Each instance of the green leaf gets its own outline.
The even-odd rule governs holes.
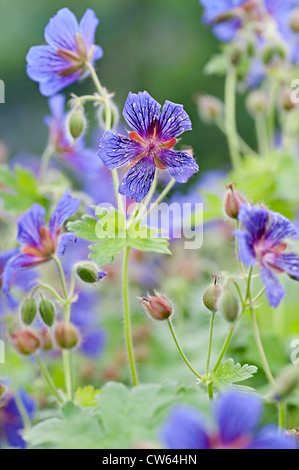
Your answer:
[[[114,260],[115,255],[121,252],[127,245],[126,239],[110,238],[112,239],[107,239],[103,242],[94,244],[89,246],[90,249],[93,250],[91,254],[90,252],[89,258],[93,260],[98,266],[104,266],[108,264],[112,264]]]
[[[95,231],[96,229],[97,220],[93,218],[94,217],[88,215],[84,215],[81,219],[73,222],[69,222],[67,225],[67,229],[72,232],[79,238],[81,238],[88,241],[98,241],[98,238]]]
[[[75,395],[75,403],[79,405],[84,408],[87,407],[92,407],[96,405],[97,405],[98,399],[97,401],[97,397],[101,392],[102,391],[96,389],[92,386],[85,386],[87,387],[79,388],[77,389]]]
[[[246,380],[252,377],[258,371],[256,366],[246,364],[242,366],[239,363],[235,364],[232,358],[230,358],[220,365],[215,373],[210,372],[211,377],[215,384],[218,388],[222,388],[226,386]]]
[[[162,238],[144,238],[139,237],[135,238],[129,238],[127,241],[128,245],[138,250],[143,251],[155,252],[167,254],[172,254],[168,247],[168,242],[166,239]]]
[[[223,54],[217,54],[212,56],[208,63],[205,65],[204,69],[204,73],[208,75],[214,75],[223,76],[227,73],[228,65],[228,61],[225,55]]]
[[[47,208],[49,200],[41,194],[38,183],[34,175],[27,169],[16,165],[13,170],[8,169],[4,164],[0,168],[0,192],[3,203],[4,210],[19,214],[25,211],[34,203],[38,203]]]

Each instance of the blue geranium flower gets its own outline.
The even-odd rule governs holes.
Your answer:
[[[167,170],[170,175],[180,183],[184,183],[198,170],[198,166],[193,158],[189,153],[172,149],[177,142],[176,137],[191,129],[192,125],[189,117],[181,105],[166,101],[160,113],[161,105],[151,97],[145,90],[137,94],[129,93],[124,109],[123,115],[127,122],[134,130],[128,137],[109,131],[105,132],[99,146],[99,157],[109,169],[119,168],[128,164],[132,167],[122,181],[119,187],[119,193],[139,202],[145,197],[151,186],[157,168]]]
[[[6,250],[0,253],[0,314],[5,312],[7,308],[11,309],[15,309],[18,304],[17,300],[8,292],[6,293],[2,293],[2,277],[1,277],[5,267],[9,260],[20,253],[19,247],[14,249]],[[29,271],[21,274],[16,272],[11,279],[10,284],[19,289],[23,291],[27,291],[34,286],[34,282],[36,278],[36,273],[33,269]]]
[[[54,253],[63,254],[67,243],[75,240],[74,234],[69,232],[61,234],[63,223],[70,217],[77,212],[81,202],[79,198],[72,198],[67,190],[58,203],[49,220],[48,229],[45,225],[45,209],[38,204],[33,204],[29,210],[19,219],[17,240],[22,246],[20,252],[14,256],[5,264],[2,277],[2,292],[8,292],[10,288],[10,283],[14,274],[24,268],[32,267],[49,260]]]
[[[186,406],[182,406],[175,409],[169,418],[162,431],[162,438],[167,447],[171,449],[291,449],[295,448],[295,440],[279,432],[276,426],[272,425],[265,426],[259,430],[258,425],[261,418],[263,407],[261,400],[256,396],[230,390],[217,397],[214,404],[214,420],[216,425],[211,430],[206,426],[204,418],[193,409]]]
[[[89,73],[85,63],[89,63],[93,64],[104,55],[101,47],[94,44],[95,38],[95,32],[99,22],[93,10],[87,9],[79,24],[74,14],[67,8],[63,8],[51,19],[45,29],[45,39],[48,45],[32,46],[27,55],[27,73],[31,79],[40,83],[40,93],[45,96],[50,96],[55,94],[64,88],[72,84]]]
[[[8,391],[0,399],[0,448],[9,446],[23,449],[26,448],[26,444],[22,437],[20,432],[24,429],[24,424],[18,408],[14,397]],[[30,419],[33,419],[35,408],[35,404],[32,398],[27,393],[22,390],[18,392],[19,398],[27,412]]]
[[[291,252],[286,253],[287,246],[285,239],[299,239],[299,233],[295,226],[286,218],[280,214],[270,211],[258,206],[251,206],[241,205],[238,218],[246,230],[236,230],[234,233],[239,241],[239,253],[241,261],[248,266],[252,267],[258,265],[260,269],[261,278],[265,286],[267,299],[272,307],[276,308],[283,298],[285,291],[275,274],[285,272],[295,279],[299,281],[299,256]]]
[[[49,128],[49,141],[55,150],[56,154],[60,157],[62,161],[85,175],[90,175],[94,176],[96,172],[100,172],[100,163],[95,151],[85,148],[83,137],[75,140],[72,138],[67,130],[66,124],[67,116],[65,112],[65,95],[59,94],[49,98],[49,107],[51,111],[51,116],[46,116],[45,121],[46,124]]]

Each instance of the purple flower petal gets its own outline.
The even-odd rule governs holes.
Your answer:
[[[248,448],[251,449],[296,449],[296,443],[294,438],[284,435],[283,433],[278,431],[277,427],[273,425],[267,425],[261,430],[253,440]]]
[[[138,202],[141,202],[147,194],[153,181],[156,169],[156,167],[153,160],[146,156],[145,156],[134,165],[125,176],[120,184],[119,189],[119,193],[125,196],[130,199],[133,199]]]
[[[20,269],[32,266],[32,265],[37,264],[43,261],[43,259],[29,255],[20,254],[13,257],[7,262],[4,268],[2,276],[2,292],[5,293],[9,292],[12,279],[15,273],[17,273]]]
[[[224,444],[228,444],[232,443],[239,438],[243,436],[248,436],[255,428],[258,424],[261,417],[263,406],[261,400],[252,395],[233,391],[231,391],[219,396],[215,402],[214,409],[214,413],[217,424],[218,423],[221,439]]]
[[[50,79],[53,75],[58,74],[70,66],[70,62],[63,58],[59,56],[55,50],[51,46],[45,45],[43,46],[33,46],[29,51],[26,57],[27,63],[27,73],[29,77],[33,80],[38,81],[46,81]]]
[[[152,135],[156,123],[159,119],[159,113],[161,106],[158,102],[151,97],[148,92],[144,91],[137,94],[134,94],[130,92],[126,101],[123,113],[123,115],[127,122],[140,136],[144,137]]]
[[[182,152],[169,149],[163,149],[159,157],[161,161],[165,164],[169,173],[174,179],[180,183],[184,183],[188,181],[191,176],[196,172],[198,172],[199,168],[194,159],[191,155],[186,152]]]
[[[78,22],[75,15],[67,8],[62,8],[64,9],[59,10],[55,16],[51,18],[48,24],[45,29],[45,39],[50,45],[56,49],[66,49],[75,52],[77,51],[76,38],[76,33],[79,32],[79,27]]]
[[[99,21],[95,14],[95,12],[91,9],[87,9],[80,22],[79,27],[79,31],[84,39],[88,49],[90,49],[94,43],[95,41],[95,34]]]
[[[59,237],[59,241],[57,249],[57,254],[61,256],[62,256],[65,254],[66,246],[69,242],[76,242],[77,240],[77,239],[74,233],[70,232],[66,232]]]
[[[30,209],[21,216],[18,221],[18,232],[17,239],[19,243],[33,247],[40,247],[40,228],[45,225],[45,216],[46,212],[45,208],[35,203],[30,208]]]
[[[267,230],[265,238],[270,241],[274,244],[278,244],[282,242],[285,238],[298,239],[299,237],[299,233],[297,229],[287,218],[280,214],[275,212],[270,212],[271,221]]]
[[[61,198],[51,216],[49,223],[49,229],[52,236],[55,236],[57,228],[61,228],[64,222],[69,218],[76,213],[79,208],[81,203],[81,199],[72,197],[68,189]]]
[[[77,72],[66,76],[64,76],[54,75],[50,80],[40,82],[40,92],[42,95],[47,97],[55,94],[59,92],[63,89],[69,86],[74,83],[79,79],[81,75],[80,71]]]
[[[51,113],[51,119],[54,118],[55,122],[60,126],[63,124],[65,116],[65,96],[62,94],[52,96],[48,101],[48,103]]]
[[[269,212],[265,209],[261,207],[257,206],[251,206],[242,204],[239,211],[238,218],[245,228],[249,231],[252,236],[253,240],[260,239],[265,232],[269,218]]]
[[[92,62],[94,62],[98,60],[103,57],[104,53],[102,48],[100,46],[96,45],[94,50],[93,59],[92,57]]]
[[[143,150],[141,144],[133,140],[129,139],[124,136],[114,133],[111,131],[106,131],[103,137],[100,142],[98,154],[103,162],[109,169],[113,169],[121,167],[127,164],[133,160],[141,154]]]
[[[290,275],[294,277],[298,280],[299,280],[299,259],[298,255],[291,253],[285,253],[276,258],[275,262],[275,266],[282,270],[286,272]]]
[[[93,358],[97,358],[104,348],[106,343],[106,333],[102,330],[91,332],[86,334],[82,333],[82,341],[80,345],[80,351],[88,357]]]
[[[236,230],[232,233],[238,238],[239,246],[239,256],[241,261],[248,266],[253,267],[256,263],[256,257],[253,246],[252,238],[251,234],[247,232],[244,230]]]
[[[265,286],[266,290],[266,296],[270,305],[274,308],[277,308],[285,294],[285,290],[279,281],[275,273],[265,264],[263,264],[260,269],[260,273],[262,281]]]
[[[159,117],[158,133],[161,140],[165,141],[169,140],[178,136],[184,132],[192,129],[192,124],[188,114],[184,111],[183,106],[169,101],[166,101],[162,109],[161,113]]]
[[[163,441],[169,449],[209,449],[209,439],[204,424],[202,416],[194,411],[193,409],[186,406],[180,406],[172,412],[162,430],[161,435]]]

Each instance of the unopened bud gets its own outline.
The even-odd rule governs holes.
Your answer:
[[[204,293],[203,298],[203,302],[206,308],[212,312],[215,313],[217,310],[217,304],[219,297],[221,293],[221,290],[218,284],[217,285],[218,279],[219,279],[217,275],[211,275],[214,279],[214,283],[208,287]]]
[[[284,399],[292,393],[296,388],[299,384],[299,370],[297,365],[291,365],[284,368],[277,377],[275,383],[273,392],[275,400],[279,401]]]
[[[106,272],[99,272],[96,266],[96,265],[91,262],[83,262],[78,265],[76,272],[79,278],[83,281],[87,283],[91,283],[92,284],[97,282],[108,274],[104,273]]]
[[[265,65],[267,65],[275,59],[278,58],[284,59],[286,56],[286,51],[285,47],[282,42],[278,42],[274,44],[268,44],[264,49],[262,55],[262,59]]]
[[[51,334],[51,331],[47,328],[46,327],[39,331],[40,343],[40,348],[45,351],[48,351],[52,349],[53,347],[53,342]]]
[[[55,326],[54,333],[57,345],[61,348],[64,349],[71,349],[75,347],[78,343],[79,339],[79,335],[77,330],[73,324],[64,322],[60,322]]]
[[[75,110],[70,113],[68,119],[68,126],[71,136],[75,139],[79,138],[84,132],[86,127],[86,120],[84,115],[82,111],[80,110]]]
[[[239,212],[241,204],[246,204],[247,202],[244,196],[233,188],[233,183],[230,183],[227,187],[227,191],[224,198],[224,208],[225,212],[230,218],[237,219]]]
[[[244,55],[244,51],[239,45],[235,45],[230,49],[229,54],[229,58],[231,62],[233,65],[237,65],[240,61],[243,55]]]
[[[36,301],[32,298],[27,298],[29,299],[25,299],[21,305],[21,316],[23,323],[27,325],[31,325],[33,322],[35,318],[37,310]]]
[[[40,345],[40,340],[38,334],[33,330],[28,328],[22,329],[16,331],[12,334],[11,339],[13,345],[18,352],[23,355],[27,355],[34,354]]]
[[[296,103],[292,100],[292,90],[291,90],[287,87],[286,87],[282,89],[279,95],[279,99],[278,101],[279,107],[285,111],[290,111],[296,107]]]
[[[209,95],[199,95],[196,99],[199,114],[201,119],[206,123],[211,123],[215,121],[219,117],[223,114],[223,103],[217,98],[213,96]]]
[[[109,119],[110,121],[110,128],[114,130],[117,126],[119,121],[119,113],[118,109],[112,101],[109,102],[110,107],[109,111],[110,115]],[[102,129],[106,129],[107,115],[107,110],[105,105],[100,105],[98,111],[98,118],[99,124]]]
[[[226,320],[231,323],[235,321],[238,315],[239,311],[239,304],[238,300],[234,295],[229,289],[227,285],[223,290],[220,296],[218,301],[217,306],[218,309],[225,319]]]
[[[39,305],[39,312],[42,319],[45,324],[50,327],[53,325],[55,318],[55,309],[53,304],[49,300],[42,298]]]
[[[299,9],[295,9],[293,12],[291,19],[290,26],[293,31],[297,33],[299,32]]]
[[[155,296],[150,296],[148,293],[148,297],[142,297],[140,300],[145,312],[149,314],[152,318],[156,320],[161,321],[168,319],[172,314],[173,309],[172,304],[169,299],[165,296],[159,293],[155,292]]]
[[[259,113],[262,113],[267,111],[268,107],[268,97],[266,93],[264,91],[260,90],[253,90],[248,96],[246,100],[246,106],[249,113],[254,116]]]

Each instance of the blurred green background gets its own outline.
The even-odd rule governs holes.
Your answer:
[[[129,91],[137,92],[145,89],[155,98],[162,103],[167,99],[184,105],[193,122],[193,132],[185,133],[182,144],[193,146],[195,156],[202,171],[217,167],[224,167],[228,165],[228,152],[224,137],[217,130],[202,123],[198,116],[194,96],[198,93],[210,93],[223,98],[223,79],[207,76],[203,72],[203,67],[212,55],[218,52],[219,45],[209,29],[201,23],[202,9],[198,0],[91,0],[87,2],[60,0],[0,0],[0,77],[6,84],[6,103],[0,106],[0,140],[4,141],[8,147],[11,156],[24,151],[40,155],[45,145],[47,132],[42,120],[48,112],[47,99],[39,94],[38,84],[30,80],[26,74],[26,54],[31,46],[44,43],[44,29],[49,20],[60,8],[69,7],[80,19],[87,8],[93,8],[100,20],[100,25],[97,31],[96,40],[104,49],[104,56],[97,64],[97,70],[103,84],[111,91],[116,93],[115,100],[121,111]],[[242,106],[238,118],[241,134],[250,141],[248,118]],[[65,90],[67,95],[72,91],[79,94],[90,92],[91,81],[87,80],[82,84],[77,84]]]

